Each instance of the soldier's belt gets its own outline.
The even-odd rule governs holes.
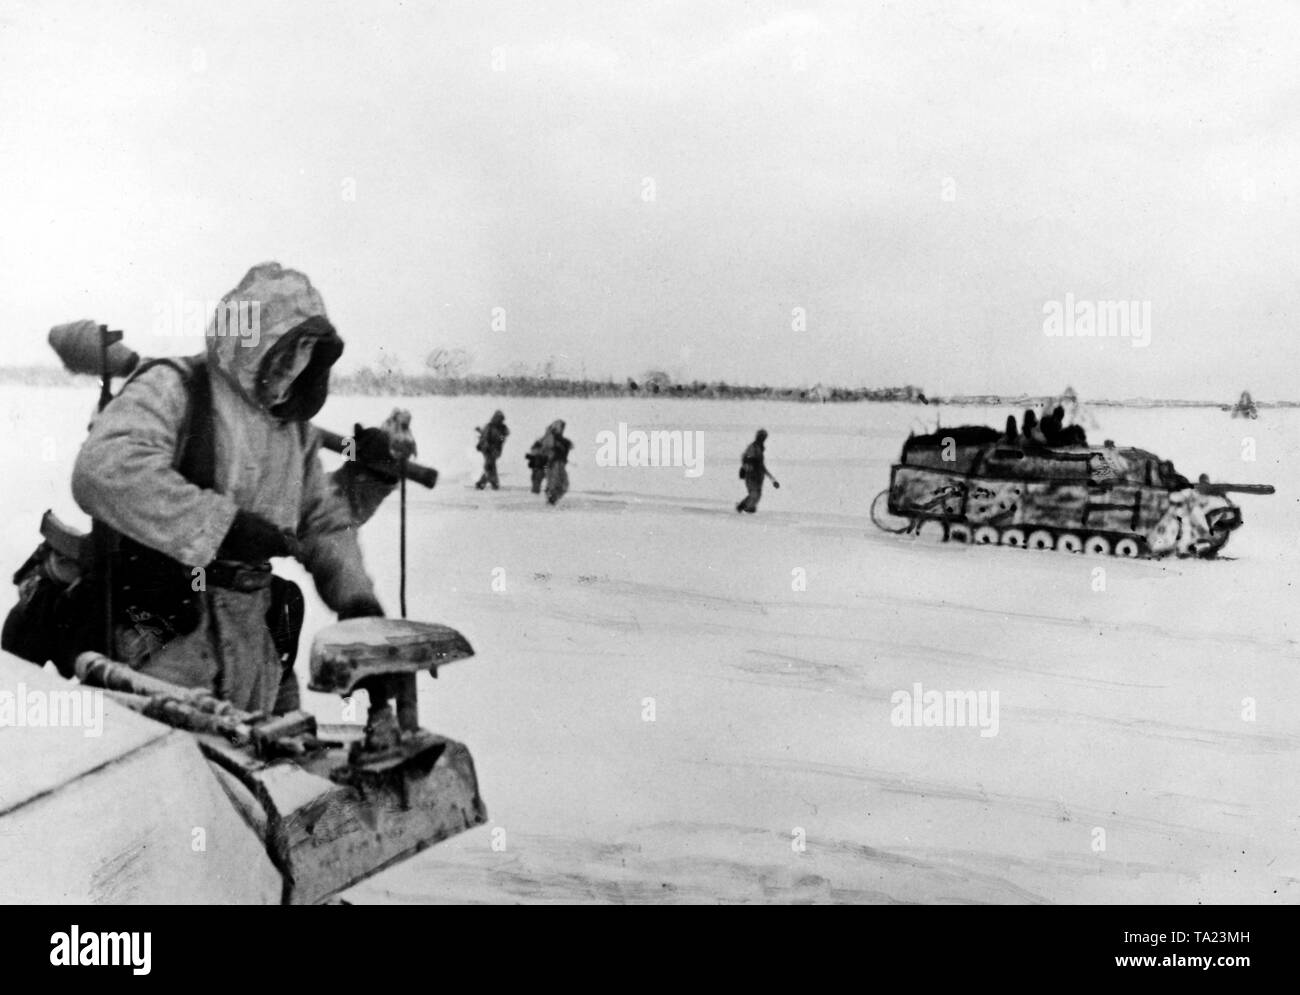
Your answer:
[[[214,561],[205,569],[207,584],[241,593],[249,593],[264,589],[271,585],[273,576],[270,562],[250,564],[228,561]]]

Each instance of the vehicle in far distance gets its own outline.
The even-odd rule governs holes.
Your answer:
[[[1222,406],[1222,410],[1231,410],[1232,417],[1242,417],[1252,419],[1258,419],[1258,409],[1249,392],[1244,390],[1235,406]]]

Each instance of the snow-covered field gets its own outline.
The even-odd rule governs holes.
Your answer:
[[[909,428],[933,428],[934,409],[915,406],[480,398],[408,399],[423,459],[443,472],[436,491],[411,488],[410,615],[460,628],[479,654],[422,683],[424,724],[472,747],[491,822],[383,874],[350,893],[352,901],[919,902],[1300,902],[1300,658],[1292,606],[1299,587],[1300,413],[1267,410],[1250,423],[1215,410],[1097,410],[1093,436],[1155,450],[1190,477],[1277,484],[1274,497],[1241,497],[1246,522],[1218,562],[1096,560],[1082,556],[937,544],[879,533],[867,513]],[[95,392],[1,388],[0,463],[6,475],[0,563],[16,568],[35,543],[39,516],[47,506],[80,523],[67,480]],[[596,466],[597,434],[617,427],[701,431],[705,472]],[[918,685],[933,690],[998,693],[996,736],[971,728],[897,727],[890,696]],[[558,416],[575,442],[571,493],[554,509],[529,492],[524,450]],[[759,426],[769,429],[768,462],[783,488],[766,491],[757,516],[736,515],[738,456]],[[362,534],[369,562],[390,612],[397,612],[397,502],[392,500]],[[511,427],[500,493],[477,492],[473,429],[501,406]],[[319,421],[341,431],[383,419],[393,402],[378,398],[333,398]],[[1009,411],[948,408],[943,422],[1002,424]],[[338,719],[339,702],[308,695],[321,718]],[[307,633],[332,619],[314,603]],[[1243,460],[1244,437],[1253,437],[1256,460]]]

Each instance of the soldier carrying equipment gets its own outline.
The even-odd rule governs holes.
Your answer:
[[[496,410],[487,426],[475,429],[480,434],[476,448],[484,457],[484,469],[482,475],[476,484],[476,488],[481,490],[490,485],[494,491],[500,487],[496,464],[509,433],[503,412]]]
[[[281,713],[297,708],[298,690],[291,671],[303,612],[301,591],[271,573],[270,558],[294,555],[311,571],[323,600],[343,618],[383,615],[361,561],[355,531],[396,486],[405,468],[399,431],[365,430],[350,442],[366,462],[353,459],[326,476],[316,454],[322,438],[309,421],[326,401],[330,368],[344,349],[327,319],[322,300],[305,276],[272,263],[254,267],[221,304],[257,302],[262,325],[256,340],[209,334],[205,356],[138,363],[107,330],[88,322],[53,332],[50,339],[73,363],[87,362],[86,328],[100,336],[101,410],[75,464],[73,494],[95,521],[93,555],[75,534],[47,515],[42,546],[18,574],[20,601],[5,623],[4,646],[38,664],[50,658],[67,675],[78,652],[93,648],[182,686],[207,688],[240,707]],[[111,376],[132,373],[117,397],[111,396]]]
[[[780,489],[779,481],[767,470],[765,463],[765,442],[768,434],[765,429],[759,429],[754,440],[743,454],[739,477],[746,482],[748,494],[736,507],[736,512],[755,513],[761,496],[764,479],[771,478],[774,488]]]

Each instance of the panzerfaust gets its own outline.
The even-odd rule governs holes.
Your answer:
[[[1272,485],[1212,483],[1203,475],[1195,485],[1176,471],[1172,463],[1140,448],[1086,445],[1079,434],[1068,443],[1054,444],[1016,431],[1013,418],[1004,433],[984,426],[962,426],[908,438],[892,471],[889,489],[878,494],[871,507],[872,521],[885,532],[931,533],[946,541],[1132,557],[1169,555],[1215,557],[1243,521],[1240,508],[1229,499],[1230,494],[1273,495]]]
[[[311,657],[311,688],[347,697],[362,688],[370,695],[368,724],[323,726],[304,710],[276,717],[241,711],[206,691],[183,688],[142,674],[93,652],[80,655],[75,666],[79,679],[143,715],[193,734],[243,819],[257,833],[283,882],[282,900],[287,904],[321,903],[388,866],[453,835],[484,823],[487,817],[468,747],[418,727],[416,675],[474,655],[465,637],[449,627],[403,620],[366,618],[340,622],[321,631],[314,640]],[[395,716],[388,701],[397,700]]]

